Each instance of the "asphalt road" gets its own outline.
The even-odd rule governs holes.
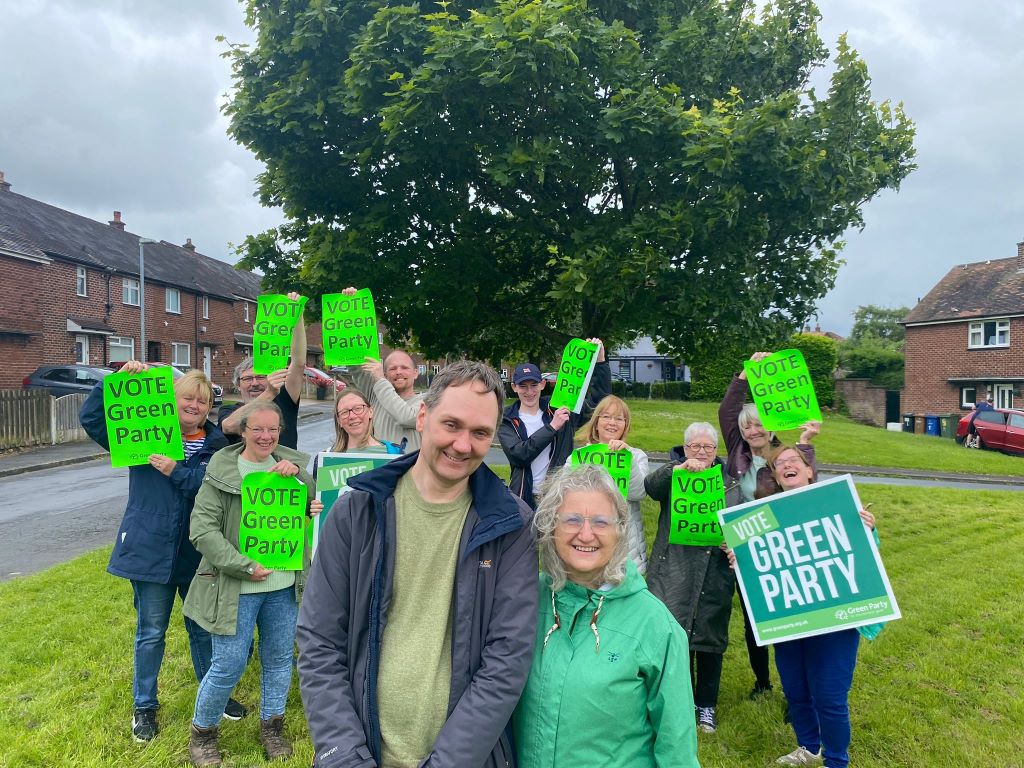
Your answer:
[[[101,460],[0,478],[0,581],[42,570],[112,542],[116,534],[127,499],[127,468],[110,468],[107,460]],[[869,483],[969,489],[1023,491],[1024,486],[996,486],[966,482],[858,476],[857,483]],[[333,440],[333,426],[329,418],[299,424],[299,449],[311,453],[324,449]],[[492,448],[485,460],[490,464],[507,464],[501,449]]]

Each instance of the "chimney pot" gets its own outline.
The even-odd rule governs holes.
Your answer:
[[[4,191],[8,191],[11,187],[10,183],[6,182],[5,179],[4,172],[0,170],[0,192]]]
[[[113,219],[107,223],[111,226],[121,231],[125,231],[125,224],[121,218],[121,212],[114,210],[113,213]]]
[[[186,239],[186,243],[181,247],[185,249],[192,252],[196,252],[196,248],[192,241],[190,237]]]

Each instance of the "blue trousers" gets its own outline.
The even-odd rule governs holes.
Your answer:
[[[157,679],[165,651],[165,637],[176,593],[183,601],[188,591],[188,584],[163,584],[131,580],[137,617],[134,654],[133,699],[135,709],[155,709],[159,708]],[[210,634],[186,616],[184,623],[188,634],[192,663],[197,680],[201,680],[209,669],[212,655]]]
[[[846,768],[849,762],[848,750],[851,738],[851,728],[848,701],[858,651],[860,636],[856,629],[848,629],[822,635],[775,644],[775,658],[783,689],[789,705],[789,713],[798,744],[812,752],[823,751],[824,765],[830,768]]]
[[[231,693],[245,671],[255,627],[259,632],[258,648],[261,668],[261,687],[260,716],[263,721],[284,713],[292,676],[292,665],[298,608],[293,586],[271,592],[240,595],[236,630],[233,635],[212,635],[212,664],[200,683],[196,700],[193,722],[199,728],[210,728],[218,724]]]

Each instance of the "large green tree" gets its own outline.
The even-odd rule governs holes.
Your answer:
[[[901,322],[911,310],[907,307],[886,308],[875,305],[859,306],[854,315],[854,323],[850,335],[839,347],[839,363],[849,377],[870,379],[872,383],[894,389],[902,388],[904,381],[904,350],[905,328]]]
[[[231,46],[236,83],[228,108],[231,134],[267,165],[258,185],[263,202],[282,206],[288,223],[245,241],[243,264],[264,270],[272,287],[297,284],[313,296],[352,284],[371,288],[393,337],[409,336],[432,357],[457,352],[492,359],[556,346],[571,335],[600,335],[613,345],[646,332],[666,352],[693,361],[724,344],[783,339],[805,320],[834,282],[843,231],[862,224],[861,209],[879,190],[896,187],[913,167],[913,127],[900,107],[872,101],[866,65],[841,37],[827,94],[815,93],[808,79],[829,56],[815,28],[820,14],[810,0],[777,0],[757,12],[749,0],[481,0],[402,4],[373,0],[248,0],[248,21],[259,33],[254,46]]]

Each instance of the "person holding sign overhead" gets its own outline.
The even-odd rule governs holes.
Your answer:
[[[298,437],[297,428],[299,404],[303,388],[307,346],[307,341],[303,316],[300,312],[292,330],[291,339],[290,360],[286,368],[267,374],[256,374],[254,370],[255,362],[254,357],[247,357],[235,367],[233,381],[241,396],[241,403],[222,406],[219,411],[219,426],[232,445],[241,441],[241,418],[237,409],[255,400],[275,403],[283,415],[283,429],[279,441],[280,445],[297,450]],[[302,298],[295,292],[289,292],[286,297],[292,301],[298,301]]]
[[[687,637],[661,601],[652,596],[629,554],[629,514],[625,500],[603,466],[587,465],[564,467],[545,480],[535,520],[542,571],[535,622],[535,648],[528,681],[513,719],[518,768],[591,768],[596,765],[623,768],[699,768],[690,683],[688,679]]]
[[[551,408],[550,399],[541,397],[544,383],[540,370],[534,363],[521,363],[514,368],[512,388],[520,399],[505,410],[499,430],[499,441],[512,469],[508,487],[516,495],[535,508],[534,490],[542,483],[550,468],[562,468],[573,449],[573,435],[582,423],[588,420],[596,404],[611,393],[611,374],[600,339],[592,338],[586,341],[597,345],[596,362],[585,399],[579,413],[574,413],[566,406]]]
[[[845,768],[850,763],[848,750],[851,739],[851,725],[848,701],[861,635],[872,640],[881,630],[880,623],[854,628],[846,628],[812,636],[779,642],[774,645],[776,664],[789,709],[790,720],[799,746],[794,751],[779,758],[776,763],[782,765],[823,765],[827,768]],[[779,445],[770,454],[767,465],[781,492],[809,486],[814,482],[815,472],[805,452],[797,446]],[[866,508],[860,510],[860,517],[876,538],[874,516]],[[735,555],[729,550],[730,563],[735,564]]]
[[[766,466],[768,454],[781,443],[773,433],[765,430],[756,406],[744,403],[749,390],[745,368],[733,377],[719,408],[719,424],[726,446],[726,465],[732,478],[739,482],[742,502],[746,502],[777,491],[778,487]],[[754,698],[771,691],[769,649],[757,645],[745,607],[743,614],[748,659],[755,676],[755,683],[749,697]],[[809,422],[802,425],[797,447],[807,458],[812,470],[816,467],[815,454],[811,441],[820,429],[820,422]],[[753,362],[760,362],[773,353],[755,352],[749,359]]]
[[[222,765],[218,744],[219,714],[246,667],[253,632],[258,626],[261,673],[260,739],[269,760],[291,756],[292,748],[283,735],[285,705],[290,687],[298,600],[303,579],[301,571],[269,569],[260,563],[261,554],[243,555],[240,529],[260,521],[255,512],[242,513],[248,504],[243,497],[248,477],[260,472],[295,478],[307,487],[305,494],[279,494],[280,504],[263,524],[275,546],[257,547],[256,552],[295,550],[295,541],[306,542],[304,521],[307,514],[318,514],[323,506],[314,497],[314,480],[299,466],[305,466],[308,456],[278,444],[284,420],[275,404],[256,399],[238,413],[242,442],[223,449],[213,457],[192,513],[190,535],[193,544],[203,555],[183,608],[184,614],[212,634],[212,662],[198,689],[190,733],[189,752],[194,766]],[[300,561],[309,563],[308,551]],[[302,497],[312,501],[296,504]]]
[[[631,457],[628,487],[626,498],[630,514],[628,530],[629,552],[641,575],[646,574],[648,563],[641,502],[646,495],[644,482],[648,472],[649,463],[647,454],[642,450],[626,443],[630,427],[630,412],[627,404],[616,395],[608,395],[597,404],[589,421],[580,428],[576,436],[582,436],[583,446],[603,444],[607,446],[608,452],[629,451]],[[573,462],[572,455],[566,465]]]
[[[719,470],[726,507],[740,502],[739,485],[728,473],[725,463],[717,457],[718,435],[713,426],[705,421],[688,425],[684,435],[684,444],[671,449],[668,462],[647,477],[645,485],[648,494],[660,504],[660,514],[647,577],[649,590],[663,601],[687,634],[698,730],[713,734],[717,729],[717,706],[724,656],[727,646],[735,578],[719,540],[697,545],[672,542],[672,522],[679,516],[673,514],[673,485],[680,478],[686,478],[711,468]]]
[[[213,399],[212,384],[201,371],[191,371],[174,382],[174,397],[183,445],[184,460],[177,461],[157,452],[148,456],[147,463],[129,467],[129,497],[107,569],[111,574],[131,580],[137,619],[134,654],[132,734],[136,741],[148,742],[157,736],[157,681],[164,654],[166,633],[176,593],[184,600],[201,557],[188,539],[189,519],[195,498],[213,454],[228,443],[218,428],[207,418]],[[109,451],[106,405],[102,382],[94,388],[80,410],[80,422],[90,437]],[[205,675],[210,665],[211,642],[209,633],[186,616],[184,623],[188,634],[192,661],[197,680]],[[149,368],[145,363],[132,360],[125,363],[120,372],[134,377]],[[245,715],[244,707],[230,699],[227,713],[233,720]],[[117,410],[128,410],[119,404]]]

